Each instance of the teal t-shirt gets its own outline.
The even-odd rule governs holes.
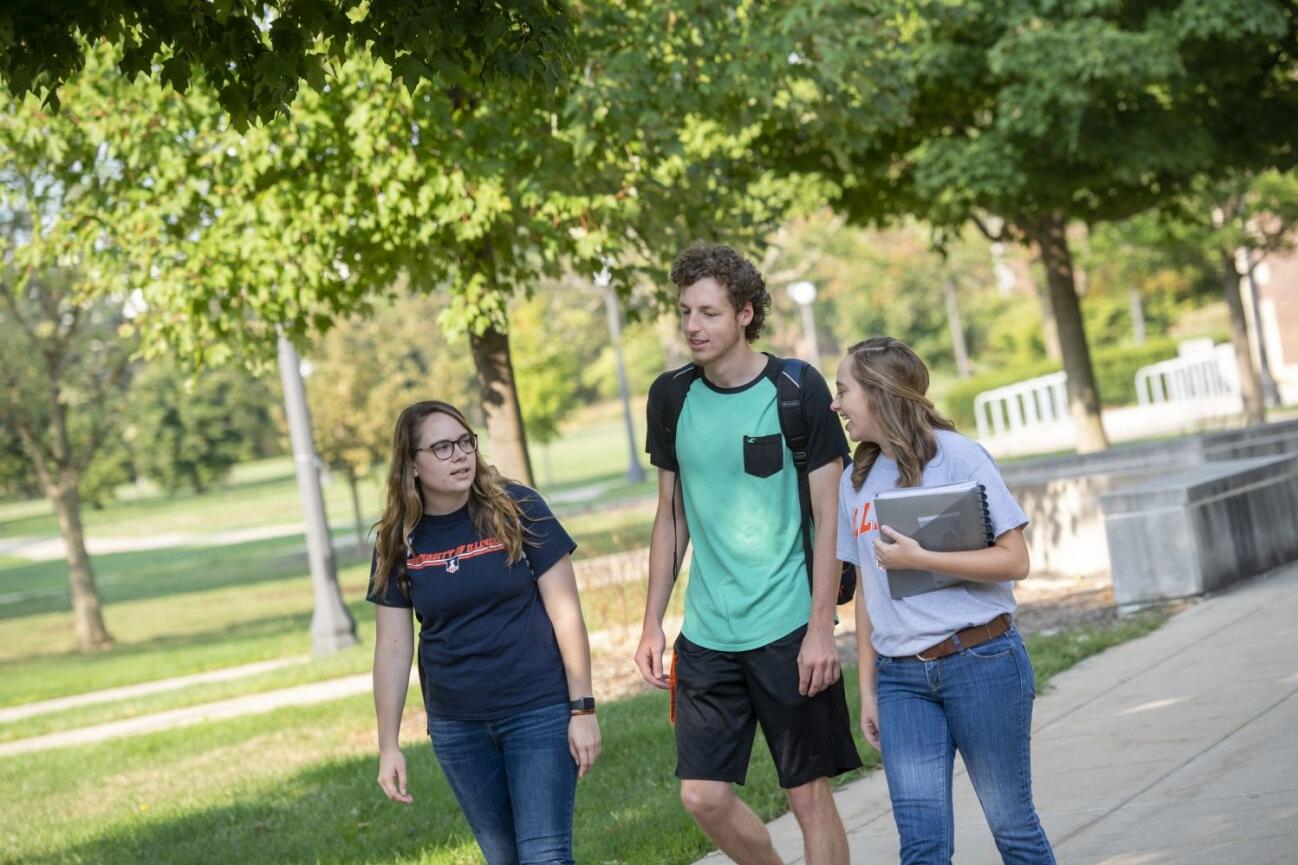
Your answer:
[[[809,622],[811,599],[802,543],[796,471],[780,430],[774,376],[780,374],[781,360],[771,357],[763,373],[749,383],[733,388],[718,387],[701,375],[691,385],[676,424],[674,457],[663,425],[661,408],[670,372],[651,388],[648,410],[648,450],[652,465],[679,473],[693,552],[682,633],[698,646],[720,651],[744,651],[769,644]],[[808,466],[810,471],[848,452],[840,424],[829,406],[831,399],[822,375],[808,368],[803,384],[808,436]]]

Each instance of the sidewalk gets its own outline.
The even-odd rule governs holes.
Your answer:
[[[1033,749],[1036,802],[1059,862],[1074,865],[1225,865],[1294,865],[1298,858],[1298,564],[1292,564],[1178,614],[1151,636],[1113,648],[1057,676],[1036,704]],[[881,771],[840,789],[836,797],[849,834],[853,863],[876,865],[898,862],[898,842]],[[956,865],[998,865],[1001,861],[959,760],[955,778]],[[788,863],[802,863],[801,839],[791,814],[770,824],[777,848]],[[699,862],[715,865],[731,861],[715,853]]]

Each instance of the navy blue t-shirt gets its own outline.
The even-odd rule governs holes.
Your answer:
[[[418,660],[426,710],[430,715],[465,720],[491,720],[569,700],[566,677],[553,628],[543,604],[536,581],[564,556],[575,550],[575,544],[536,492],[518,484],[506,488],[520,506],[525,530],[524,557],[510,566],[501,541],[480,536],[470,518],[467,506],[447,515],[424,515],[413,532],[413,555],[405,562],[410,581],[410,599],[405,597],[393,573],[381,597],[371,588],[366,600],[385,606],[412,608],[419,623]]]

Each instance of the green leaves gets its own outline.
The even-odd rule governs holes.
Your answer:
[[[363,51],[397,69],[411,91],[423,79],[444,86],[464,83],[479,86],[496,78],[519,79],[550,90],[558,83],[565,58],[568,24],[561,5],[551,0],[495,0],[467,5],[453,0],[404,0],[400,2],[264,0],[184,0],[161,4],[142,4],[128,0],[80,2],[56,15],[36,0],[13,0],[0,6],[0,78],[15,98],[36,94],[50,110],[58,110],[64,85],[70,82],[102,40],[120,50],[120,69],[129,76],[151,72],[160,63],[160,79],[183,94],[192,68],[200,69],[219,96],[220,105],[238,129],[285,114],[304,80],[320,91],[326,78],[321,60]]]

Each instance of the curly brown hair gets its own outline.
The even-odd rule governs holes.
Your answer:
[[[760,334],[772,301],[763,278],[754,265],[732,248],[726,245],[697,242],[689,247],[676,258],[670,269],[670,279],[680,290],[705,278],[712,278],[727,289],[729,300],[736,314],[747,304],[752,304],[753,318],[745,328],[745,338],[751,344]]]

